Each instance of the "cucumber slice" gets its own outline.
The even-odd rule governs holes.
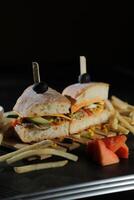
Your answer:
[[[10,112],[5,112],[4,115],[4,117],[9,118],[18,118],[20,116],[18,114],[13,111],[8,111]]]
[[[5,117],[10,118],[18,118],[18,117],[17,113],[15,116],[15,114],[13,115],[8,115]]]
[[[26,119],[29,121],[37,124],[48,124],[52,122],[54,120],[47,120],[41,117],[31,117]]]

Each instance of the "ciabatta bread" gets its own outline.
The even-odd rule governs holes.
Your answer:
[[[13,109],[16,112],[21,116],[24,117],[30,117],[43,116],[49,114],[49,115],[54,114],[64,114],[69,113],[69,109],[71,105],[70,101],[65,97],[55,90],[49,87],[47,91],[41,94],[37,94],[32,88],[34,86],[31,86],[27,88],[19,98],[16,103]]]
[[[54,125],[49,128],[45,130],[45,129],[43,130],[42,128],[42,130],[34,126],[33,127],[32,129],[30,126],[30,128],[23,125],[24,124],[20,125],[16,125],[15,128],[15,129],[17,133],[17,134],[21,140],[25,143],[37,142],[41,141],[45,139],[51,139],[63,137],[68,136],[69,132],[69,121],[64,121],[62,124],[58,125]]]

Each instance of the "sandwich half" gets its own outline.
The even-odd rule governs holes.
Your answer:
[[[33,89],[33,86],[29,86],[18,99],[13,109],[18,115],[18,117],[15,122],[14,126],[17,133],[19,137],[22,141],[26,143],[37,142],[46,139],[50,139],[68,136],[69,132],[69,123],[70,119],[67,115],[69,114],[69,110],[71,105],[70,101],[55,90],[49,87],[47,91],[41,94],[37,94]]]
[[[71,117],[72,119],[70,123],[70,134],[73,134],[78,133],[89,128],[89,127],[107,122],[109,118],[111,113],[106,109],[105,102],[108,99],[109,85],[105,83],[97,83],[94,82],[90,83],[81,84],[79,83],[69,86],[63,90],[62,94],[67,97],[69,98],[72,103],[71,110]]]

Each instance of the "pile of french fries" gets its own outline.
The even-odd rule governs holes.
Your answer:
[[[109,128],[113,131],[118,134],[123,134],[127,135],[130,132],[134,134],[134,106],[131,105],[114,96],[112,96],[111,99],[106,102],[107,107],[111,112],[111,116],[109,122]]]
[[[23,159],[29,159],[33,160],[38,158],[36,157],[40,157],[41,160],[46,159],[54,155],[57,156],[64,158],[65,158],[65,160],[59,161],[49,162],[34,164],[27,165],[18,167],[14,167],[15,172],[19,173],[23,173],[37,170],[42,169],[54,168],[59,167],[65,166],[68,162],[68,160],[75,161],[75,163],[78,159],[78,156],[75,155],[71,153],[68,153],[66,148],[60,146],[55,143],[51,140],[45,140],[41,142],[40,142],[30,145],[28,145],[20,149],[13,152],[9,153],[5,155],[0,156],[0,162],[6,162],[9,164],[10,164],[14,163]]]

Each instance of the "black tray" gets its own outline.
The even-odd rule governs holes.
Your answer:
[[[88,197],[118,192],[122,191],[133,190],[134,188],[134,136],[130,135],[128,138],[128,144],[130,148],[130,155],[128,160],[122,158],[121,163],[105,167],[102,167],[96,164],[89,159],[85,152],[83,148],[78,149],[73,152],[79,156],[79,161],[75,163],[76,162],[71,162],[66,166],[61,168],[44,170],[29,173],[21,174],[16,174],[11,166],[6,165],[5,163],[0,163],[0,199],[26,199],[30,200],[39,199],[75,199]],[[5,153],[9,150],[1,147],[0,149],[2,153]],[[21,164],[21,162],[17,164]]]

